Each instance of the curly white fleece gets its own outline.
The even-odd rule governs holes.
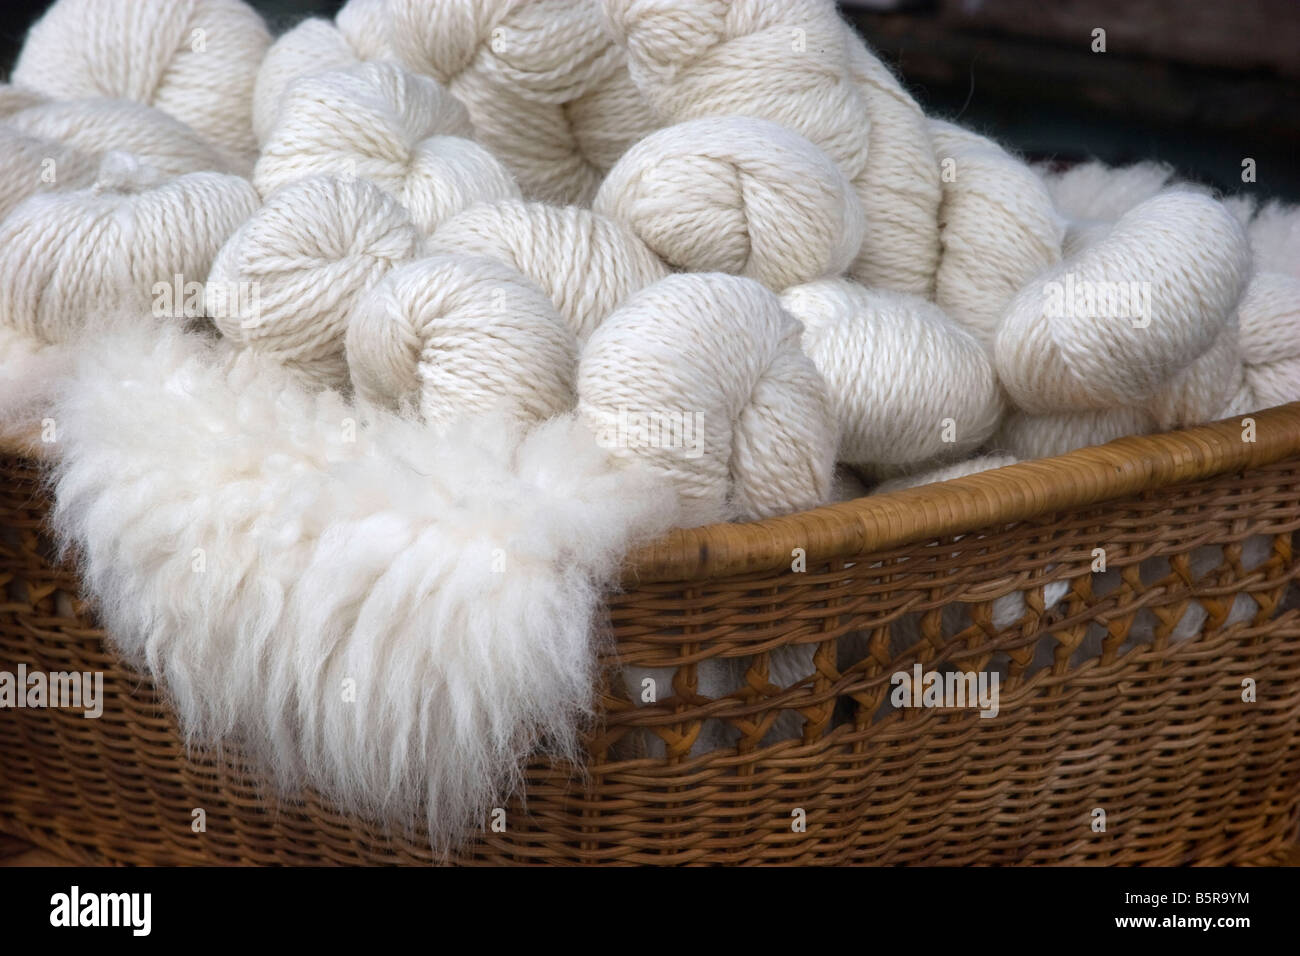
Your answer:
[[[191,740],[205,744],[234,738],[286,788],[310,784],[349,810],[390,820],[426,813],[433,846],[449,848],[519,783],[521,764],[535,749],[576,757],[579,732],[592,710],[595,642],[604,631],[601,600],[629,546],[669,528],[676,518],[672,493],[634,470],[616,469],[582,426],[563,416],[526,433],[493,418],[471,418],[440,435],[417,423],[351,406],[333,392],[311,396],[265,360],[177,332],[123,331],[86,349],[53,414],[59,427],[54,524],[62,544],[75,554],[107,631],[127,657],[147,668],[167,691]]]

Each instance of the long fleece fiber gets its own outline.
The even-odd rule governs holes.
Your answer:
[[[467,419],[443,433],[385,413],[359,410],[334,393],[309,394],[267,360],[194,337],[154,330],[119,331],[85,350],[53,413],[59,429],[54,525],[63,546],[78,559],[85,586],[116,646],[164,686],[192,743],[236,741],[286,789],[310,784],[348,810],[391,821],[426,816],[433,846],[448,849],[519,783],[523,760],[537,749],[576,758],[580,731],[592,712],[596,642],[604,631],[601,601],[628,547],[671,526],[676,516],[671,494],[635,470],[619,469],[569,415],[525,431],[498,419]]]

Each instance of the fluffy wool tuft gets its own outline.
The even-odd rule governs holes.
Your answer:
[[[627,547],[666,530],[677,519],[671,494],[634,468],[616,467],[570,416],[526,432],[499,419],[468,418],[441,437],[418,423],[377,412],[367,423],[334,392],[311,394],[263,356],[171,331],[119,330],[86,351],[54,411],[61,437],[53,521],[63,547],[80,559],[83,582],[120,651],[166,687],[189,739],[201,743],[240,737],[254,763],[269,768],[283,788],[311,785],[348,810],[393,821],[425,812],[433,846],[446,849],[519,783],[521,762],[537,748],[576,759],[580,729],[591,711],[602,592],[612,584]]]

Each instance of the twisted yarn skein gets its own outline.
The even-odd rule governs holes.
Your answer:
[[[748,520],[821,504],[830,494],[837,430],[823,380],[799,346],[800,325],[784,311],[775,295],[753,280],[721,274],[694,273],[669,276],[633,295],[594,331],[581,354],[578,375],[579,413],[614,457],[645,463],[676,489],[688,525],[738,517]]]
[[[387,36],[386,0],[348,0],[333,21],[314,17],[303,21],[276,39],[267,52],[257,73],[252,102],[252,125],[258,144],[265,143],[276,120],[282,96],[290,84],[300,77],[329,70],[351,67],[370,60],[392,58]]]
[[[796,133],[766,120],[733,116],[689,121],[654,132],[631,148],[607,175],[592,208],[625,224],[672,268],[690,271],[719,271],[753,278],[778,291],[795,284],[845,272],[861,246],[864,224],[862,209],[847,178],[823,152]]]
[[[825,151],[852,182],[866,216],[867,231],[851,274],[869,285],[929,296],[939,258],[937,213],[941,196],[938,171],[923,113],[892,76],[843,23],[829,0],[762,0],[651,2],[644,0],[602,0],[612,33],[628,52],[629,72],[644,95],[665,118],[677,122],[706,116],[743,115],[769,120],[794,130]]]
[[[358,299],[393,267],[419,255],[421,235],[404,209],[388,194],[364,180],[314,176],[278,190],[238,228],[217,254],[208,282],[207,312],[225,337],[278,360],[307,385],[318,388],[343,388],[348,382],[345,341],[348,317]],[[215,297],[247,286],[258,290],[256,308],[250,316],[225,308]]]
[[[199,171],[236,172],[226,157],[184,124],[158,110],[131,101],[101,99],[65,101],[41,100],[10,113],[0,123],[0,219],[28,196],[39,191],[89,187],[93,182],[105,154],[125,151],[166,178]]]
[[[184,123],[162,111],[133,101],[98,98],[92,99],[42,102],[5,116],[3,127],[29,136],[64,144],[97,158],[114,151],[129,153],[166,177],[204,171],[239,173],[242,167]]]
[[[15,113],[49,101],[47,97],[40,93],[11,83],[0,83],[0,118],[8,117]]]
[[[977,340],[928,301],[906,294],[868,288],[846,279],[830,279],[793,287],[782,296],[781,303],[803,323],[802,347],[824,377],[841,431],[839,460],[872,471],[895,473],[900,469],[911,470],[936,457],[949,459],[975,449],[992,433],[1002,412],[1002,403],[991,363]]]
[[[56,99],[99,97],[128,99],[154,106],[192,127],[197,133],[240,158],[249,159],[257,152],[251,122],[251,100],[258,66],[271,41],[260,15],[240,0],[57,0],[30,30],[11,77],[12,82]]]
[[[1243,229],[1225,207],[1205,196],[1177,188],[1153,197],[1124,214],[1102,238],[1045,272],[1020,291],[1009,306],[995,340],[994,357],[1000,379],[1019,408],[1035,413],[1114,407],[1148,399],[1171,377],[1191,364],[1212,345],[1235,306],[1249,273],[1249,251]]]
[[[1060,261],[1066,225],[1038,174],[990,140],[948,122],[932,121],[930,127],[937,159],[951,174],[942,177],[943,200],[939,212],[941,257],[936,277],[935,302],[957,322],[965,327],[990,351],[998,328],[1010,300],[1035,274]]]
[[[170,288],[175,276],[201,283],[223,241],[257,209],[257,196],[249,183],[240,177],[214,172],[197,172],[166,180],[125,153],[109,153],[101,163],[94,184],[89,188],[33,195],[17,207],[0,225],[0,313],[8,326],[38,343],[73,342],[99,315],[119,310],[148,314],[155,310],[155,287],[159,282]]]
[[[557,207],[534,202],[505,201],[475,205],[444,223],[425,244],[430,253],[466,253],[498,259],[536,282],[550,297],[581,345],[610,313],[632,293],[669,274],[667,268],[650,249],[620,223],[581,207]]]
[[[1155,429],[1155,422],[1150,413],[1139,407],[1122,407],[1100,410],[1033,414],[1015,408],[1006,415],[987,446],[995,452],[1008,454],[1022,460],[1056,456],[1084,447],[1105,443],[1125,436],[1147,434]]]
[[[392,63],[376,62],[305,76],[293,81],[281,99],[279,112],[254,171],[254,182],[264,197],[291,182],[313,175],[358,176],[382,188],[408,209],[416,225],[427,235],[443,221],[476,202],[518,197],[518,189],[508,172],[490,153],[467,138],[471,129],[464,108],[432,79],[416,75]]]
[[[445,255],[420,259],[393,269],[358,299],[347,324],[346,351],[352,381],[362,398],[388,407],[417,408],[422,419],[432,425],[448,425],[461,415],[496,409],[529,423],[543,421],[573,408],[577,341],[544,292],[517,272],[490,258]]]
[[[529,198],[568,204],[587,204],[614,159],[658,124],[625,69],[623,52],[602,29],[601,12],[596,0],[497,0],[471,4],[418,0],[390,0],[391,37],[397,59],[408,67],[431,76],[447,86],[468,107],[478,139],[508,166]]]

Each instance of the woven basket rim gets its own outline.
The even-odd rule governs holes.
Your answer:
[[[1036,459],[923,486],[869,496],[755,522],[720,524],[675,530],[633,552],[626,561],[622,582],[627,589],[654,583],[700,581],[790,568],[794,549],[802,548],[808,566],[877,552],[937,537],[953,535],[1092,505],[1170,485],[1270,464],[1300,453],[1300,401],[1203,425],[1143,436],[1130,436],[1049,458]],[[1243,419],[1255,419],[1255,442],[1243,441]]]
[[[919,487],[883,493],[748,523],[721,523],[674,531],[633,551],[625,560],[621,583],[624,589],[665,582],[698,582],[789,567],[794,549],[802,549],[809,566],[911,544],[921,540],[963,533],[1099,503],[1182,482],[1199,480],[1238,470],[1266,465],[1300,453],[1300,402],[1294,402],[1212,423],[1150,435],[1127,437],[1053,457],[1032,460]],[[52,456],[36,434],[0,434],[0,454],[40,461]],[[1255,419],[1255,442],[1242,440],[1243,419]]]

